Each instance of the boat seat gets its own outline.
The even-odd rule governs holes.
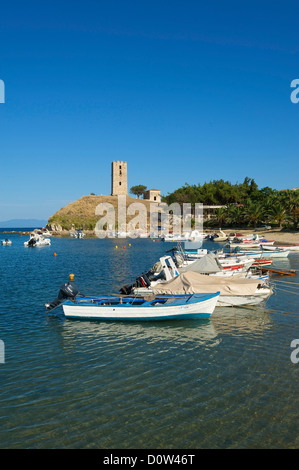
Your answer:
[[[165,303],[165,304],[169,304],[174,303],[175,298],[168,298]]]

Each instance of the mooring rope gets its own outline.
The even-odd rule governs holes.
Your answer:
[[[295,313],[293,313],[289,311],[284,311],[280,310],[280,311],[268,308],[263,309],[262,307],[250,305],[244,305],[242,306],[238,306],[235,308],[245,309],[245,310],[249,309],[251,310],[260,311],[261,313],[268,314],[268,313],[273,314],[284,315],[294,317],[299,317],[299,313],[293,312]]]
[[[299,285],[299,283],[295,282],[286,281],[282,280],[276,280],[274,281],[273,279],[273,282],[278,283],[276,282],[281,283],[283,283],[293,285]]]
[[[271,314],[275,314],[288,316],[295,317],[299,317],[299,313],[293,312],[295,313],[284,311],[280,311],[272,309],[267,309],[267,312]]]
[[[289,293],[297,295],[299,294],[299,292],[297,292],[290,290],[285,289],[279,286],[276,286],[276,289],[280,291]]]

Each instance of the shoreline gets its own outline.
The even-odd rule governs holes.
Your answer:
[[[274,240],[276,244],[284,244],[288,245],[299,244],[299,231],[285,231],[277,229],[262,231],[254,231],[254,229],[237,229],[233,228],[231,229],[223,229],[224,233],[225,233],[229,236],[230,233],[238,232],[243,234],[244,236],[253,234],[254,233],[258,233],[259,237],[263,237],[268,240]],[[63,238],[64,237],[70,237],[70,231],[64,231],[58,232],[51,232],[51,236]],[[4,231],[0,233],[5,234],[11,234],[16,233],[22,235],[29,235],[33,232],[24,231],[13,230],[9,231]],[[94,231],[84,231],[86,235],[84,238],[97,238],[97,237]],[[214,230],[205,230],[205,233],[209,234],[211,233],[218,232],[218,229]]]

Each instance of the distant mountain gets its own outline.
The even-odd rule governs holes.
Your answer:
[[[10,220],[4,221],[0,221],[0,228],[36,228],[43,227],[47,224],[47,220],[31,219],[12,219]]]

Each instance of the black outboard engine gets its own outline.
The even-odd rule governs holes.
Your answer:
[[[74,277],[71,273],[70,277],[70,281],[65,283],[66,284],[61,285],[59,293],[57,298],[53,301],[49,303],[45,304],[46,307],[49,311],[59,306],[63,301],[67,299],[74,300],[77,295],[79,294],[79,290],[75,283],[73,281]]]
[[[36,240],[34,238],[30,238],[30,240],[28,242],[28,246],[35,246],[36,244]]]
[[[163,271],[162,271],[157,275],[153,275],[150,270],[148,273],[142,273],[142,275],[136,278],[135,282],[131,285],[127,285],[123,286],[120,290],[120,293],[124,295],[128,295],[132,293],[134,289],[135,288],[146,287],[150,287],[152,281],[160,279],[165,279],[165,275]]]

